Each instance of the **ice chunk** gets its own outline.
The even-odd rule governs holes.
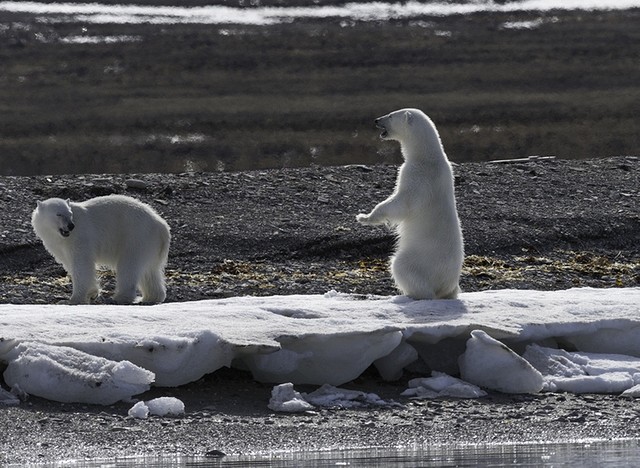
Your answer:
[[[570,354],[563,350],[542,347],[534,344],[527,346],[523,357],[539,371],[546,376],[550,376],[569,377],[586,374],[582,366],[589,361],[576,356],[572,357]]]
[[[413,379],[408,382],[409,388],[402,393],[403,396],[409,396],[417,398],[432,398],[443,397],[466,398],[478,398],[488,395],[485,391],[481,389],[477,386],[440,372],[434,371],[431,378],[419,378]]]
[[[272,394],[268,407],[274,411],[289,412],[302,412],[314,409],[315,406],[327,407],[350,408],[371,405],[381,406],[394,405],[398,403],[392,402],[387,402],[374,393],[370,393],[354,390],[343,389],[327,384],[310,393],[300,393],[295,390],[292,383],[286,383],[273,387]]]
[[[295,390],[292,383],[285,383],[273,387],[271,399],[268,404],[268,408],[274,411],[281,412],[302,412],[314,409],[314,407],[304,399],[300,393]]]
[[[146,402],[150,414],[160,416],[177,416],[185,414],[185,405],[180,399],[173,397],[159,397]]]
[[[551,391],[565,391],[575,393],[618,393],[626,391],[638,383],[636,376],[640,376],[640,358],[617,354],[608,354],[577,352],[570,352],[563,350],[543,347],[533,344],[527,347],[523,357],[544,375],[546,388]]]
[[[621,396],[626,397],[630,397],[635,398],[640,397],[640,384],[638,384],[624,391],[621,395]]]
[[[414,347],[402,341],[390,354],[376,360],[374,364],[383,379],[387,381],[397,380],[402,376],[404,367],[416,361],[419,357],[417,352]]]
[[[548,380],[548,389],[551,391],[562,391],[574,393],[620,393],[634,386],[634,380],[628,373],[622,372],[612,372],[595,376],[586,375],[571,377],[556,377]]]
[[[173,397],[159,397],[146,402],[142,401],[136,403],[128,412],[129,416],[141,419],[146,419],[149,415],[164,416],[179,416],[185,414],[185,407],[182,401]]]
[[[147,405],[142,401],[138,401],[133,407],[129,409],[128,414],[131,417],[142,419],[146,419],[149,414],[149,409]]]
[[[566,337],[566,342],[573,344],[578,350],[599,353],[608,353],[623,354],[640,357],[640,326],[629,323],[618,328],[614,328],[605,324],[598,328],[587,333],[575,333]]]
[[[382,399],[374,393],[368,393],[355,390],[341,389],[328,384],[325,384],[313,392],[307,394],[303,394],[304,399],[315,406],[348,408],[369,405],[385,406],[396,403],[390,403]]]
[[[20,404],[20,400],[17,396],[12,393],[0,388],[0,405],[12,406]]]
[[[281,338],[281,350],[268,354],[254,354],[246,357],[245,362],[257,380],[265,382],[291,381],[300,384],[310,384],[321,385],[326,383],[337,385],[350,381],[356,378],[377,359],[387,355],[398,346],[402,338],[402,332],[386,328],[376,332],[360,333],[311,334],[306,336]]]
[[[75,402],[107,405],[130,398],[149,389],[155,374],[126,361],[117,362],[94,356],[68,347],[47,345],[42,343],[26,342],[18,345],[11,353],[12,357],[4,373],[5,382],[10,386],[18,385],[25,393],[60,402]]]
[[[144,338],[122,336],[106,339],[96,342],[71,342],[66,344],[87,353],[104,357],[113,360],[126,360],[153,372],[156,376],[154,384],[158,386],[173,387],[195,381],[205,375],[225,366],[229,366],[233,357],[233,353],[229,345],[222,342],[218,336],[210,331],[204,331],[197,333],[189,333],[193,336],[157,336],[149,335]]]
[[[482,387],[506,393],[536,393],[543,389],[544,381],[541,373],[525,360],[501,342],[492,338],[485,332],[481,330],[473,330],[470,338],[467,342],[466,351],[461,357],[459,363],[462,379]]]

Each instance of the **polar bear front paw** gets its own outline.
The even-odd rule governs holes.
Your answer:
[[[369,221],[369,215],[368,215],[361,213],[356,216],[356,220],[362,224],[370,224]]]

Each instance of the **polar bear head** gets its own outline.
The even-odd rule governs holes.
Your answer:
[[[420,120],[427,119],[423,112],[417,109],[401,109],[380,117],[375,120],[375,124],[377,128],[381,129],[380,137],[385,140],[393,140],[402,141],[406,139],[415,131],[413,128],[416,122]]]
[[[37,230],[57,231],[62,237],[68,237],[75,226],[73,219],[73,214],[69,198],[65,200],[58,198],[51,198],[44,201],[37,201],[37,206],[33,213],[32,219],[32,223]]]
[[[381,129],[380,137],[385,140],[395,140],[400,143],[404,160],[422,161],[426,159],[430,161],[447,161],[439,135],[435,126],[428,116],[418,109],[400,109],[375,120],[376,126]]]

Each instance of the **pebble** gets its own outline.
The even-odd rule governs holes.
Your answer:
[[[213,449],[206,452],[204,456],[207,458],[219,458],[227,456],[225,455],[227,454],[217,449]]]
[[[148,185],[145,181],[138,179],[126,179],[125,182],[126,187],[130,189],[141,190],[146,190],[148,189]]]

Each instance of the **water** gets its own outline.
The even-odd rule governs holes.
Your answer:
[[[114,460],[66,461],[42,466],[95,468],[100,467],[288,467],[396,467],[461,467],[472,466],[495,467],[515,466],[522,467],[635,467],[640,466],[640,440],[620,440],[616,441],[585,441],[570,443],[500,444],[490,444],[412,448],[379,448],[309,452],[285,452],[276,454],[216,457],[188,457],[175,455],[163,457],[122,457]]]
[[[227,24],[268,25],[300,19],[333,17],[361,21],[377,21],[417,17],[426,15],[441,16],[487,12],[545,11],[556,9],[565,10],[620,10],[640,7],[640,0],[526,0],[496,3],[489,0],[476,0],[476,1],[453,3],[438,2],[422,3],[414,1],[403,3],[382,2],[352,3],[336,6],[284,7],[266,7],[238,8],[215,5],[199,7],[118,5],[66,3],[47,3],[8,1],[0,2],[0,11],[37,14],[42,21],[55,22],[80,22],[98,24],[136,24],[141,23],[164,24]]]

